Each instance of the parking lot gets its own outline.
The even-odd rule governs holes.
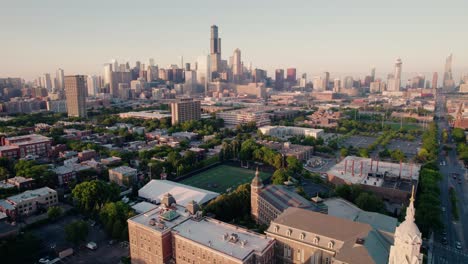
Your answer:
[[[53,260],[56,256],[56,252],[72,247],[74,250],[74,254],[61,260],[59,263],[118,263],[123,256],[129,256],[129,248],[121,243],[109,244],[110,239],[104,231],[99,225],[89,226],[89,232],[86,242],[92,241],[96,243],[98,247],[96,250],[90,250],[84,246],[86,243],[77,247],[66,240],[65,229],[66,225],[74,221],[83,220],[83,217],[78,215],[71,216],[66,216],[53,223],[48,224],[37,228],[31,231],[42,241],[42,246],[41,257],[47,257]]]
[[[387,149],[391,151],[393,150],[397,150],[398,149],[402,151],[408,159],[412,159],[418,152],[418,148],[420,148],[421,144],[420,140],[411,141],[407,141],[396,139],[394,139],[390,141],[391,142],[387,145]]]
[[[343,141],[341,145],[344,147],[347,147],[352,146],[355,148],[365,148],[369,147],[372,143],[376,141],[376,138],[372,137],[360,136],[350,136],[350,137]]]

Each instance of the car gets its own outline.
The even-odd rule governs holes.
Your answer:
[[[441,241],[443,245],[447,245],[448,243],[447,238],[445,236],[441,239],[443,240]]]
[[[441,207],[442,212],[445,212],[446,211],[445,207]]]
[[[49,258],[48,257],[44,257],[44,258],[39,259],[38,263],[42,264],[46,264],[50,262]]]
[[[92,242],[88,242],[86,246],[87,248],[91,250],[95,250],[97,249],[97,245],[96,243],[91,241]]]
[[[458,241],[455,243],[456,249],[461,250],[462,248],[461,242]]]

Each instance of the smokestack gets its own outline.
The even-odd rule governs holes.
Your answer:
[[[360,176],[362,176],[363,165],[363,161],[361,161],[360,164]]]
[[[345,170],[344,170],[346,174],[347,170],[347,160],[345,160]]]
[[[354,176],[354,160],[352,160],[352,176]]]

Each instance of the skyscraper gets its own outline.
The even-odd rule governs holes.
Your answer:
[[[222,70],[220,68],[221,62],[221,40],[218,36],[218,27],[214,24],[211,28],[210,48],[211,68],[211,72],[216,73]]]
[[[106,63],[108,64],[104,64],[103,81],[103,83],[104,87],[109,88],[112,78],[113,65],[110,63]]]
[[[206,95],[209,81],[211,81],[211,77],[210,62],[209,56],[203,55],[205,56],[199,56],[197,59],[197,68],[196,72],[197,82],[198,84],[202,85]]]
[[[433,73],[432,82],[432,87],[430,88],[434,89],[437,89],[438,85],[438,73],[436,72]]]
[[[51,89],[52,91],[52,83],[51,78],[49,73],[45,73],[43,78],[43,82],[42,83],[44,87],[45,88],[50,91]]]
[[[56,89],[59,90],[63,90],[64,88],[64,70],[60,68],[56,71]]]
[[[239,83],[241,81],[242,77],[242,71],[241,56],[241,52],[238,48],[234,50],[232,65],[233,71],[232,69],[233,75],[233,80],[235,83]]]
[[[296,68],[288,68],[287,71],[287,78],[286,76],[287,81],[291,84],[289,85],[294,85],[296,82]]]
[[[67,105],[68,117],[86,117],[87,113],[86,112],[86,76],[82,75],[75,75],[73,76],[65,76],[64,81],[65,79],[65,88]]]
[[[284,70],[282,69],[276,69],[275,72],[275,89],[278,90],[283,90],[284,88]]]
[[[371,81],[374,82],[375,80],[375,75],[376,69],[377,68],[373,67],[371,69]]]
[[[397,58],[395,62],[395,66],[394,73],[393,77],[388,79],[388,90],[391,91],[400,91],[401,83],[402,62],[403,61],[399,58]]]
[[[87,80],[87,95],[90,96],[96,96],[96,95],[99,91],[98,92],[99,86],[98,80],[97,76],[93,75],[88,75]]]
[[[328,87],[330,76],[329,72],[324,72],[322,76],[322,89],[324,90],[328,90]]]
[[[455,85],[453,78],[452,71],[452,54],[450,54],[446,59],[444,75],[443,82],[443,88],[446,89],[453,89]]]

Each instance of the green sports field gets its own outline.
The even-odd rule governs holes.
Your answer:
[[[255,171],[239,167],[230,166],[226,165],[219,165],[181,181],[181,183],[200,188],[212,191],[221,193],[226,192],[227,188],[232,188],[234,190],[238,186],[245,183],[250,183],[253,178],[255,174]],[[270,173],[262,172],[260,170],[260,176],[262,179],[266,179],[272,175]]]

